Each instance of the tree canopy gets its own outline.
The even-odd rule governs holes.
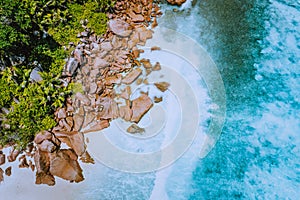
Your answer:
[[[0,5],[0,108],[0,145],[13,144],[17,144],[22,147],[31,142],[38,131],[51,128],[56,124],[53,118],[53,114],[55,110],[63,105],[65,97],[69,95],[71,91],[71,87],[63,87],[60,78],[63,67],[65,64],[65,59],[70,52],[62,48],[70,42],[78,42],[76,36],[78,32],[83,31],[80,21],[87,19],[89,23],[87,26],[99,35],[103,34],[106,30],[106,26],[107,18],[105,13],[112,7],[114,2],[110,0],[1,0]],[[31,70],[38,65],[42,67],[41,75],[44,80],[37,82],[30,82],[29,78]]]

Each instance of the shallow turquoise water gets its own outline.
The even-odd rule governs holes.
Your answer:
[[[162,19],[163,25],[188,35],[199,42],[205,48],[215,61],[222,75],[226,90],[227,98],[227,116],[225,125],[220,139],[215,147],[206,158],[197,161],[196,167],[192,173],[192,178],[190,182],[185,182],[185,188],[178,187],[182,175],[179,170],[169,176],[166,189],[169,199],[299,199],[300,175],[300,67],[300,1],[274,1],[199,0],[194,7],[190,6],[176,14],[168,7],[164,7],[166,14]]]

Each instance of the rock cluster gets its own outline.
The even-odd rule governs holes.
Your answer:
[[[120,1],[116,3],[114,10],[115,14],[109,14],[108,31],[103,37],[96,36],[91,30],[87,29],[78,35],[81,41],[75,48],[64,69],[64,74],[67,78],[66,81],[73,81],[78,85],[82,86],[82,90],[75,93],[72,98],[67,99],[66,106],[57,110],[55,116],[58,124],[46,138],[42,134],[37,135],[35,142],[37,145],[37,152],[35,155],[35,160],[37,171],[37,176],[36,183],[45,183],[49,185],[54,185],[54,176],[58,176],[67,180],[78,182],[83,180],[82,171],[77,162],[79,156],[83,162],[94,162],[86,150],[86,146],[84,140],[84,134],[101,130],[108,127],[111,120],[121,117],[125,120],[138,123],[142,117],[153,105],[152,101],[145,93],[136,99],[130,100],[131,91],[130,84],[143,76],[158,68],[151,65],[149,61],[144,64],[137,60],[142,50],[138,49],[136,45],[145,45],[147,39],[151,39],[153,31],[148,28],[151,23],[153,29],[157,24],[156,17],[161,15],[158,5],[150,1],[134,1]],[[118,94],[114,89],[116,85],[124,85],[124,89]],[[68,145],[70,149],[59,149],[60,144],[56,141],[62,142]],[[116,101],[117,98],[125,100],[123,105]],[[74,171],[66,171],[66,169],[71,169]],[[43,140],[37,139],[42,136]]]
[[[77,160],[78,156],[74,149],[60,149],[61,142],[55,134],[48,131],[43,131],[36,135],[34,142],[37,146],[34,156],[34,159],[36,167],[36,184],[43,184],[54,185],[55,181],[54,176],[60,177],[66,180],[78,182],[84,180],[81,168]]]
[[[134,81],[138,84],[143,82],[147,84],[147,76],[153,71],[161,70],[159,62],[152,66],[149,60],[144,59],[138,60],[140,54],[144,50],[138,49],[137,45],[145,45],[146,41],[152,37],[153,32],[149,27],[154,28],[157,24],[156,18],[162,14],[159,9],[158,5],[152,1],[146,1],[137,0],[133,1],[117,1],[115,7],[114,14],[109,14],[108,31],[103,38],[98,38],[88,29],[84,32],[78,35],[83,43],[76,47],[77,52],[74,51],[74,59],[68,61],[64,73],[74,77],[73,81],[82,87],[81,90],[74,95],[72,101],[72,115],[69,120],[63,119],[59,122],[59,127],[53,132],[70,131],[78,131],[85,133],[99,131],[108,127],[110,121],[117,118],[121,118],[127,121],[138,123],[145,113],[153,106],[153,102],[147,95],[143,94],[136,99],[130,100],[131,92],[130,86]],[[119,94],[115,90],[116,85],[124,89]],[[159,50],[159,47],[154,47],[150,50]],[[75,69],[69,66],[76,66],[76,70]],[[73,61],[76,65],[69,63]],[[77,71],[76,74],[71,73]],[[63,111],[57,111],[64,113]]]
[[[137,84],[148,84],[147,77],[152,71],[160,70],[161,66],[158,62],[153,66],[148,59],[138,59],[143,50],[139,49],[138,45],[145,45],[146,41],[151,38],[153,33],[151,29],[157,26],[157,18],[162,14],[157,4],[152,1],[138,0],[131,1],[117,1],[114,8],[114,14],[109,14],[108,30],[104,36],[100,37],[95,35],[93,31],[85,27],[85,23],[83,23],[85,31],[78,34],[80,41],[76,46],[72,42],[68,45],[75,47],[64,68],[63,75],[65,84],[73,83],[80,86],[79,90],[71,97],[66,100],[65,106],[56,110],[55,115],[57,126],[50,131],[42,131],[35,136],[34,145],[29,145],[25,153],[19,159],[19,168],[30,168],[36,171],[36,184],[43,184],[54,185],[56,176],[72,182],[79,182],[84,180],[82,170],[78,162],[78,157],[82,162],[95,163],[86,149],[84,134],[101,130],[108,127],[112,119],[121,118],[134,124],[127,131],[133,133],[142,133],[144,130],[136,125],[152,106],[154,102],[158,102],[163,99],[152,99],[146,93],[141,93],[139,97],[131,100],[131,84],[135,82]],[[7,158],[9,162],[16,160],[20,152],[14,149]],[[161,91],[165,91],[169,85],[162,81],[156,85]],[[0,151],[0,165],[5,162],[5,157]],[[61,143],[67,144],[68,149],[62,149]],[[0,182],[3,175],[3,169],[0,173]],[[120,91],[115,90],[116,86],[121,87]],[[33,158],[34,164],[26,157]],[[161,50],[155,46],[151,50]],[[10,168],[7,172],[9,175]]]

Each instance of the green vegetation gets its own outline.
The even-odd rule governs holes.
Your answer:
[[[77,42],[77,34],[83,30],[81,24],[82,20],[87,19],[88,21],[87,27],[95,31],[96,34],[101,35],[106,31],[106,26],[107,18],[105,12],[112,8],[113,0],[4,0],[0,0],[0,65],[4,68],[0,73],[0,145],[12,144],[16,144],[21,148],[33,140],[35,134],[41,130],[46,130],[51,128],[56,125],[53,114],[57,108],[63,106],[66,96],[71,94],[73,83],[67,87],[63,87],[60,78],[66,58],[70,52],[64,50],[63,46],[71,42]],[[41,82],[30,82],[29,77],[32,70],[36,65],[36,63],[40,64],[44,71],[40,73],[43,79]],[[12,58],[23,58],[23,62],[12,62]]]

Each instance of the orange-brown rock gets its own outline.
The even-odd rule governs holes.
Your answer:
[[[124,90],[122,90],[122,94],[121,92],[120,97],[127,100],[130,99],[131,91],[131,87],[130,86],[126,86]]]
[[[108,125],[110,125],[108,120],[104,119],[101,119],[103,120],[93,122],[90,127],[86,130],[83,131],[84,134],[92,132],[94,132],[102,130],[108,127],[110,126]]]
[[[138,58],[141,52],[141,50],[136,47],[135,46],[132,50],[133,59],[134,58]]]
[[[126,131],[129,133],[134,134],[138,133],[142,133],[146,131],[145,130],[144,128],[140,128],[138,125],[134,124],[132,124],[132,125],[128,127]]]
[[[149,84],[148,79],[144,79],[143,83],[147,85]]]
[[[137,86],[138,85],[142,84],[143,80],[143,78],[138,78],[136,81]]]
[[[137,29],[138,33],[139,31],[139,36],[140,40],[138,44],[143,45],[145,45],[145,43],[147,39],[151,39],[152,37],[153,32],[145,27],[146,26],[142,26],[138,28]]]
[[[83,128],[84,128],[90,124],[95,118],[96,117],[96,113],[94,112],[86,112],[85,116],[84,117],[84,121],[82,127]]]
[[[85,151],[84,153],[80,158],[81,161],[85,163],[88,163],[95,164],[95,162],[93,158],[92,158],[88,152],[89,151]]]
[[[132,112],[133,113],[129,106],[130,105],[123,105],[125,106],[120,106],[119,109],[119,114],[121,118],[127,121],[130,121],[132,116]]]
[[[49,171],[50,163],[49,154],[46,152],[42,152],[39,150],[38,150],[35,152],[34,159],[37,171],[38,172],[45,172],[45,173]]]
[[[168,88],[170,85],[169,83],[165,82],[157,82],[159,83],[154,83],[154,84],[160,91],[165,92]]]
[[[154,102],[157,103],[161,102],[163,99],[163,97],[156,97],[155,95],[154,100]]]
[[[151,69],[152,67],[152,66],[149,59],[141,59],[140,62],[143,63],[144,68],[147,69]]]
[[[33,150],[34,150],[34,146],[33,143],[29,143],[26,147],[26,150],[25,151],[27,156],[32,156]]]
[[[156,18],[155,16],[151,25],[151,27],[152,29],[158,26],[158,24]]]
[[[78,162],[77,159],[78,158],[74,151],[70,149],[61,149],[56,152],[50,155],[50,168],[49,170],[52,175],[62,178],[71,182],[76,181],[74,182],[79,182],[84,180],[81,167],[80,167]]]
[[[152,71],[152,69],[150,68],[146,68],[146,75],[148,76]]]
[[[185,0],[167,0],[168,2],[169,3],[173,5],[176,5],[180,6],[187,1]]]
[[[73,104],[67,103],[67,107],[66,112],[67,110],[67,116],[72,116],[74,111],[74,107],[71,105]],[[70,99],[70,101],[71,101],[71,100]]]
[[[0,168],[0,181],[1,183],[4,179],[4,170],[3,172],[2,168]]]
[[[103,43],[102,41],[100,45],[101,49],[102,50],[108,52],[112,50],[113,47],[112,46],[110,42],[111,41],[104,41]]]
[[[98,64],[96,61],[98,60],[95,61],[95,67],[97,68],[93,68],[93,69],[89,71],[89,76],[90,78],[94,78],[98,76],[100,72],[100,69],[108,66],[108,65],[107,61],[105,64],[101,63],[100,65],[100,60]]]
[[[122,83],[126,84],[130,84],[134,82],[142,73],[142,70],[140,68],[136,68],[131,71],[123,78]]]
[[[29,167],[29,163],[28,165],[26,157],[27,156],[23,155],[19,158],[20,163],[19,166],[19,168],[28,168]]]
[[[0,165],[3,165],[5,162],[5,153],[4,155],[2,151],[0,151]]]
[[[118,49],[122,47],[122,40],[120,39],[123,39],[117,36],[115,34],[112,38],[111,43],[114,49]]]
[[[61,141],[60,138],[61,138],[73,135],[78,133],[78,131],[69,131],[71,132],[67,131],[56,131],[54,132],[53,132],[56,138],[60,141]]]
[[[54,144],[58,147],[56,148],[59,148],[61,143],[61,141],[55,136],[56,135],[52,133],[52,137],[51,140],[53,143]]]
[[[79,133],[69,136],[70,141],[72,146],[71,147],[78,156],[81,156],[86,150],[86,146],[84,141],[84,137],[82,133],[78,132]]]
[[[55,184],[55,180],[53,175],[49,172],[50,166],[50,158],[48,153],[47,152],[43,152],[39,150],[38,149],[35,153],[34,158],[36,169],[36,179],[35,183],[38,184],[46,184],[50,186],[54,185]]]
[[[157,71],[161,70],[161,66],[159,62],[156,62],[152,69],[153,71]]]
[[[75,151],[75,153],[79,156],[80,156],[85,152],[86,148],[85,142],[84,141],[84,137],[82,133],[77,131],[67,132],[63,132],[64,131],[60,132],[55,132],[56,137],[60,140],[66,144]]]
[[[62,119],[59,121],[59,125],[61,128],[61,130],[71,131],[72,127],[73,126],[69,126],[71,125],[65,120],[67,119]]]
[[[145,94],[141,94],[141,96],[137,98],[132,101],[132,108],[131,108],[133,113],[132,114],[131,121],[138,123],[140,120],[148,111],[153,105],[153,104],[149,96]]]
[[[67,99],[65,107],[58,109],[55,113],[55,118],[58,125],[50,131],[44,131],[37,134],[34,140],[36,147],[32,146],[30,150],[26,150],[26,155],[30,156],[34,155],[34,164],[23,154],[19,159],[20,163],[19,167],[30,167],[33,171],[36,167],[36,184],[42,184],[55,185],[55,180],[54,176],[58,176],[64,179],[71,181],[79,182],[83,180],[82,170],[77,162],[78,156],[83,162],[94,163],[94,161],[86,150],[83,133],[78,131],[83,130],[86,132],[98,131],[108,127],[111,120],[120,117],[128,121],[138,122],[148,110],[152,107],[153,103],[147,94],[143,94],[138,98],[130,102],[131,90],[129,86],[119,95],[126,100],[126,106],[120,106],[115,102],[116,92],[114,89],[114,84],[131,84],[139,78],[142,73],[142,68],[133,68],[142,64],[137,60],[141,52],[135,45],[144,45],[147,39],[151,39],[153,32],[150,30],[151,20],[153,29],[157,24],[156,16],[160,13],[159,8],[152,0],[135,0],[133,1],[117,1],[115,5],[114,13],[109,15],[110,20],[108,24],[109,30],[100,38],[90,31],[87,30],[79,34],[80,41],[72,53],[72,57],[66,65],[69,77],[65,79],[66,83],[73,81],[83,85],[83,89],[84,93],[76,93],[74,97]],[[15,160],[20,152],[13,149],[7,158],[10,162]],[[129,132],[134,133],[143,132],[143,129],[135,125],[130,127]],[[156,70],[157,66],[152,67],[149,60],[144,66],[149,74],[152,70]],[[61,142],[65,142],[71,149],[60,149]],[[0,152],[0,165],[5,162],[5,155]],[[11,173],[11,166],[4,171],[8,177]],[[3,180],[3,171],[1,168],[0,173],[0,181]],[[148,81],[143,77],[138,81],[146,83]],[[122,74],[125,74],[124,80]],[[158,50],[154,48],[150,50]]]
[[[161,48],[157,46],[153,46],[152,48],[151,46],[151,51],[154,51],[161,50]]]
[[[72,145],[70,141],[69,137],[64,136],[66,135],[70,132],[55,132],[56,135],[62,143],[66,144],[68,147],[71,147]]]
[[[60,145],[60,141],[53,135],[54,136],[50,139],[52,140],[43,140],[41,143],[37,144],[38,149],[44,152],[47,152],[51,153],[58,149]]]
[[[141,14],[143,9],[142,5],[140,3],[139,5],[135,5],[133,8],[133,11],[138,14]]]
[[[130,40],[128,42],[128,48],[131,49],[136,46],[136,44],[140,42],[139,34],[138,30],[134,30],[132,34],[131,35]]]
[[[142,0],[142,4],[145,6],[149,5],[149,3],[152,3],[152,0],[148,1],[149,0]]]
[[[116,84],[120,84],[122,79],[122,75],[120,74],[115,74],[117,75],[106,77],[105,80],[105,84],[108,85]]]
[[[10,166],[6,168],[5,171],[5,175],[7,176],[11,176],[12,172],[12,167]]]
[[[8,162],[12,162],[15,161],[20,152],[20,151],[16,149],[12,149],[10,152],[10,153],[7,157]]]
[[[130,35],[132,31],[132,27],[127,23],[124,21],[120,19],[111,19],[109,22],[109,27],[112,32],[117,35],[122,37],[126,37]]]
[[[133,22],[144,22],[145,20],[146,19],[142,16],[144,15],[134,13],[132,10],[129,10],[127,14],[131,19]]]
[[[48,131],[44,131],[46,130],[39,132],[35,137],[34,141],[36,144],[40,144],[41,143],[45,140],[51,140],[52,136],[52,133]]]
[[[97,118],[100,119],[114,119],[118,117],[119,115],[118,110],[118,106],[114,99],[113,99],[109,97],[100,97],[97,101],[96,103],[100,106],[100,104],[103,108],[102,111],[99,112]]]
[[[66,110],[65,108],[60,108],[57,113],[57,117],[58,119],[62,119],[67,117]]]
[[[83,105],[88,105],[86,106],[90,105],[90,101],[88,97],[85,95],[79,92],[77,92],[75,96],[75,98],[79,100]]]
[[[45,174],[47,173],[42,172],[40,173],[36,173],[36,179],[35,184],[46,184],[50,186],[51,186],[55,185],[55,180],[54,176],[49,173]]]
[[[81,128],[83,124],[84,120],[84,116],[79,114],[74,114],[73,118],[74,122],[74,126],[73,130],[75,131],[79,131]]]
[[[93,83],[90,83],[89,88],[89,94],[95,94],[97,91],[98,87],[96,83],[95,82],[91,82]]]
[[[29,166],[32,171],[34,171],[35,167],[35,165],[31,162],[33,161],[29,160]]]
[[[70,128],[66,130],[71,131],[73,129],[74,123],[73,117],[69,116],[67,118],[66,116],[66,120],[65,118],[66,122]]]
[[[97,68],[101,68],[99,69],[107,67],[109,63],[105,60],[99,57],[97,57],[94,62],[94,67]]]

